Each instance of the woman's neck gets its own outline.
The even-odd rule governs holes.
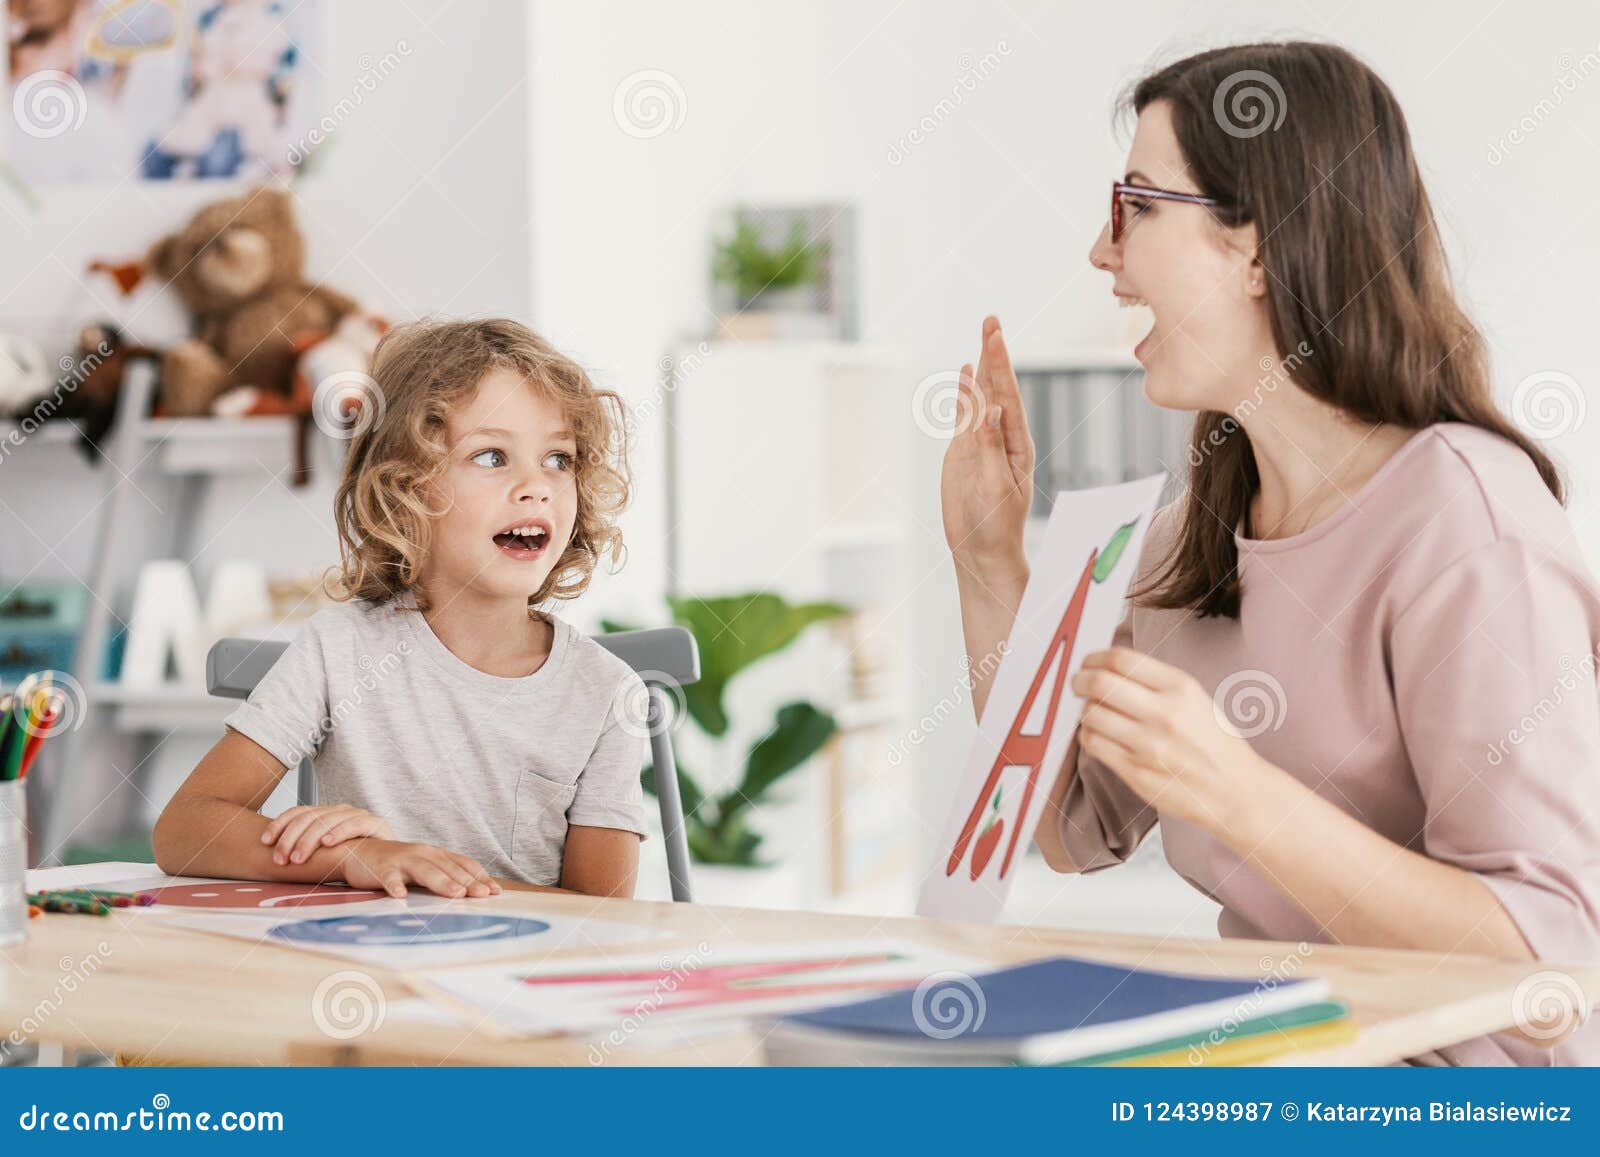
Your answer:
[[[479,596],[465,590],[441,592],[424,584],[423,592],[429,608],[423,616],[436,637],[460,660],[487,674],[504,677],[523,677],[538,671],[550,655],[555,630],[542,616],[530,615],[526,601]]]
[[[1277,392],[1270,405],[1259,408],[1241,423],[1249,436],[1261,482],[1249,508],[1248,536],[1260,539],[1285,538],[1304,532],[1345,505],[1351,496],[1409,439],[1412,431],[1397,426],[1365,422],[1319,400],[1293,385]]]

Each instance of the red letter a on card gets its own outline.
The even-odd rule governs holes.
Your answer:
[[[967,851],[987,803],[993,795],[1005,768],[1027,766],[1028,772],[1009,842],[998,872],[1003,879],[1009,869],[1046,752],[1068,676],[1074,642],[1086,603],[1098,554],[1097,549],[1090,554],[1074,594],[1054,634],[995,759],[990,772],[955,843],[946,867],[947,876],[955,873]],[[1051,670],[1055,670],[1042,728],[1034,732],[1024,732],[1044,683]]]

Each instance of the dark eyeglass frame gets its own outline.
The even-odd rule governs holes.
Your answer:
[[[1166,200],[1212,207],[1221,204],[1217,199],[1199,194],[1187,193],[1118,181],[1112,183],[1110,218],[1111,226],[1111,242],[1119,243],[1124,230],[1122,197],[1130,195],[1147,200]]]

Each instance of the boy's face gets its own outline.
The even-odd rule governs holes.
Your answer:
[[[515,372],[497,368],[484,377],[474,395],[451,414],[446,438],[451,450],[438,487],[449,509],[434,526],[433,544],[422,575],[438,599],[447,600],[453,591],[466,588],[493,597],[525,599],[536,593],[568,546],[577,513],[576,440],[561,406]]]

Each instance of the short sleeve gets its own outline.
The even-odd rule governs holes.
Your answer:
[[[641,777],[648,747],[648,737],[642,727],[631,725],[630,720],[644,718],[643,712],[624,705],[643,703],[646,695],[645,686],[631,670],[616,694],[603,731],[577,781],[576,790],[567,814],[568,824],[624,830],[646,837],[645,815]]]
[[[1390,634],[1390,663],[1401,730],[1426,811],[1421,850],[1432,858],[1475,873],[1495,893],[1540,959],[1584,961],[1600,958],[1600,696],[1596,684],[1596,647],[1600,613],[1591,580],[1560,557],[1545,557],[1530,545],[1505,539],[1478,549],[1450,567],[1401,613]]]
[[[320,625],[314,619],[305,625],[247,699],[223,721],[226,726],[258,744],[288,769],[297,766],[302,759],[314,757],[331,726],[328,683]]]
[[[1074,780],[1067,792],[1058,817],[1061,841],[1078,872],[1087,873],[1124,863],[1156,823],[1158,814],[1107,766],[1075,747],[1078,759]],[[1123,647],[1132,646],[1131,611],[1119,626],[1112,643]]]

